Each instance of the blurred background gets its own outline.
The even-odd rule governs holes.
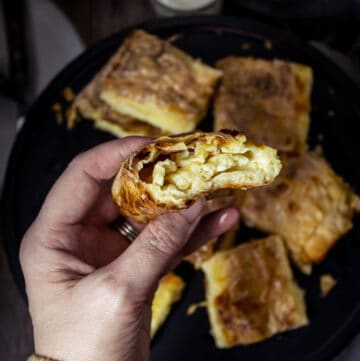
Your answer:
[[[1,192],[8,158],[16,133],[24,122],[27,109],[56,73],[85,49],[93,45],[103,38],[128,26],[165,15],[173,15],[177,12],[165,12],[154,5],[154,1],[144,0],[99,0],[1,0],[0,5],[0,192]],[[213,8],[211,12],[257,20],[284,29],[309,42],[330,57],[360,86],[360,0],[305,0],[301,1],[289,0],[226,0],[221,4]],[[17,290],[9,272],[1,241],[0,244],[0,360],[23,360],[33,351],[31,325],[26,307]],[[360,341],[354,341],[336,360],[351,361],[360,360]],[[0,241],[2,232],[0,223]]]

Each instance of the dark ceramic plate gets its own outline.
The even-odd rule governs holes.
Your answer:
[[[186,267],[180,268],[188,283],[183,299],[174,309],[165,325],[159,332],[152,344],[151,360],[191,361],[208,360],[284,361],[327,360],[342,348],[359,329],[360,276],[360,220],[357,216],[353,229],[339,241],[322,264],[315,268],[312,276],[308,277],[295,273],[300,285],[306,289],[306,298],[311,324],[307,327],[281,334],[261,343],[224,350],[217,350],[210,334],[206,311],[202,309],[192,316],[186,316],[186,310],[189,305],[204,298],[202,275],[191,271]],[[213,64],[216,60],[231,54],[286,59],[310,65],[314,72],[314,85],[312,97],[313,110],[309,142],[313,146],[320,141],[326,157],[335,169],[359,192],[360,188],[360,168],[358,164],[360,112],[359,108],[360,92],[346,76],[328,59],[306,44],[289,35],[256,23],[218,17],[193,17],[158,21],[137,26],[164,37],[178,35],[175,44],[195,57],[199,57],[209,64]],[[68,105],[62,95],[63,88],[69,86],[77,92],[84,86],[108,59],[131,29],[127,29],[103,41],[80,56],[63,70],[52,82],[30,109],[26,117],[26,123],[18,136],[10,158],[3,198],[5,209],[5,239],[10,266],[22,293],[24,294],[24,283],[18,260],[19,245],[24,232],[34,219],[49,189],[70,160],[79,152],[112,138],[107,134],[94,129],[86,121],[70,132],[66,130],[65,124],[58,125],[52,107],[53,103],[60,103],[65,110]],[[330,272],[339,281],[336,287],[325,300],[319,298],[319,275]],[[211,115],[202,123],[202,129],[211,129],[212,120]]]

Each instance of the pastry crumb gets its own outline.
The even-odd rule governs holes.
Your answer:
[[[242,50],[249,50],[251,48],[251,44],[247,42],[243,42],[241,46]]]
[[[329,274],[325,274],[320,277],[320,285],[321,297],[323,298],[327,296],[336,285],[337,283],[336,279],[331,275]]]
[[[60,103],[54,103],[51,108],[54,111],[57,124],[62,124],[63,120],[63,118],[62,107]]]
[[[323,147],[319,144],[317,144],[314,149],[314,151],[313,149],[314,153],[318,154],[319,156],[323,155]]]
[[[58,112],[62,110],[62,107],[60,103],[54,103],[51,108],[53,108],[51,109],[55,112]]]
[[[62,93],[62,94],[64,98],[67,102],[71,102],[75,99],[75,95],[72,88],[70,87],[65,87]]]
[[[202,301],[200,302],[199,302],[192,304],[188,307],[187,312],[186,312],[188,316],[193,315],[199,308],[203,308],[207,306],[207,302],[206,301]]]
[[[264,47],[268,50],[272,50],[273,46],[273,44],[271,40],[266,39],[264,42]]]

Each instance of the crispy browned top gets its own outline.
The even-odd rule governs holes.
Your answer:
[[[165,134],[161,130],[147,123],[130,116],[120,113],[113,109],[100,98],[100,95],[104,85],[104,81],[108,75],[112,70],[119,56],[117,51],[105,66],[101,70],[83,90],[81,93],[76,96],[72,106],[75,109],[79,110],[82,115],[86,117],[90,117],[95,121],[100,118],[110,123],[121,126],[125,131],[132,132],[136,134],[142,134],[153,137],[157,137]],[[95,116],[95,111],[99,115]]]
[[[225,329],[230,342],[239,343],[255,342],[270,336],[274,333],[293,328],[306,321],[306,317],[298,307],[298,302],[295,298],[299,296],[293,293],[292,285],[293,279],[288,263],[284,247],[280,238],[275,236],[245,244],[227,252],[223,262],[228,270],[226,281],[228,285],[221,294],[216,297],[215,304],[221,322]]]
[[[264,145],[255,145],[248,141],[244,135],[237,131],[224,130],[217,132],[207,132],[197,131],[192,133],[161,137],[152,143],[146,145],[130,156],[122,163],[113,183],[112,190],[113,198],[118,205],[122,215],[133,218],[140,222],[145,222],[162,214],[171,212],[188,207],[199,198],[221,189],[245,189],[259,185],[257,181],[263,184],[271,181],[273,176],[277,175],[281,165],[274,150]],[[237,141],[245,147],[250,147],[252,151],[261,152],[264,157],[266,166],[262,168],[254,161],[255,168],[252,172],[264,175],[264,179],[259,180],[255,176],[247,182],[241,182],[238,177],[227,182],[197,193],[187,197],[185,193],[176,200],[164,202],[158,197],[149,191],[148,183],[152,183],[153,171],[157,162],[175,157],[177,153],[184,150],[184,145],[189,152],[193,152],[197,145],[215,144],[219,147],[228,145]]]
[[[218,62],[217,67],[224,71],[223,80],[218,93],[215,104],[216,129],[226,128],[233,129],[238,129],[256,142],[263,143],[274,147],[280,151],[293,151],[304,147],[300,138],[297,121],[299,111],[309,111],[310,106],[309,99],[303,99],[300,105],[297,99],[297,87],[303,86],[296,78],[290,64],[286,61],[276,60],[270,60],[236,57],[229,57]]]
[[[172,46],[169,41],[165,41],[155,36],[140,30],[136,30],[125,40],[116,59],[112,64],[111,70],[105,76],[105,87],[123,97],[134,99],[138,102],[151,98],[160,104],[173,106],[182,110],[188,114],[198,114],[200,106],[202,112],[216,80],[213,76],[209,84],[209,78],[194,69],[194,59]]]
[[[299,157],[289,159],[278,177],[271,185],[252,190],[246,193],[245,200],[243,205],[242,212],[247,222],[260,228],[265,231],[282,235],[286,241],[297,263],[302,267],[307,265],[314,261],[321,261],[335,241],[352,227],[352,217],[355,209],[359,209],[359,199],[345,182],[338,176],[334,172],[324,159],[312,152]],[[309,269],[302,269],[309,273]]]

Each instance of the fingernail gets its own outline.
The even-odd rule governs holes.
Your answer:
[[[200,198],[202,199],[197,200],[192,206],[186,209],[180,211],[180,212],[186,219],[189,223],[192,223],[201,213],[204,207],[205,203],[205,199],[204,198]]]
[[[239,220],[239,211],[235,208],[228,208],[226,212],[222,214],[219,220],[219,225],[221,226],[227,223],[231,226],[232,225],[237,221]]]

